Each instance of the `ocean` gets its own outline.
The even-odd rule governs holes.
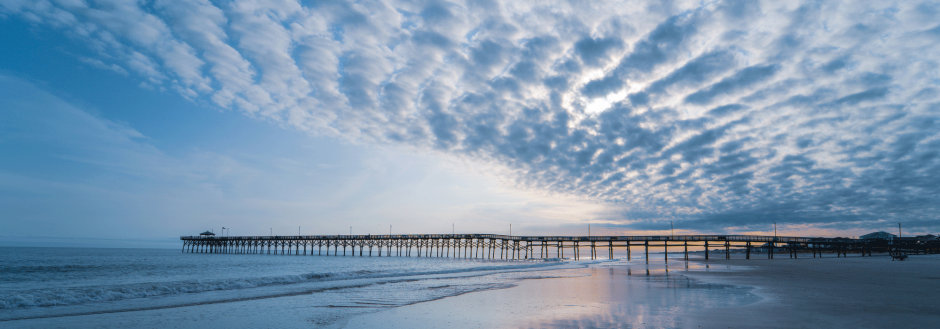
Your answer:
[[[221,304],[280,297],[304,296],[305,307],[319,307],[330,310],[323,313],[324,319],[318,319],[315,311],[308,320],[314,323],[329,324],[372,309],[402,306],[476,291],[505,288],[519,280],[544,276],[547,270],[582,268],[597,261],[521,260],[516,261],[417,257],[267,255],[249,254],[200,254],[182,253],[178,250],[148,249],[26,248],[3,247],[0,251],[0,321],[20,320],[173,308],[188,306]]]
[[[532,298],[546,292],[509,289],[531,279],[561,279],[562,286],[547,286],[585,299],[581,304],[592,305],[592,298],[623,307],[612,311],[628,314],[621,319],[666,318],[678,311],[676,307],[729,306],[753,303],[761,299],[749,292],[751,288],[698,283],[683,274],[692,271],[724,271],[728,268],[681,260],[681,255],[674,254],[666,261],[663,254],[652,254],[648,263],[640,252],[630,260],[616,252],[615,259],[583,260],[559,259],[518,260],[494,260],[426,257],[340,256],[182,253],[178,250],[145,249],[29,248],[0,247],[0,328],[145,327],[149,328],[254,327],[304,328],[317,327],[340,328],[356,317],[468,293],[500,290],[499,299],[411,319],[398,319],[398,324],[421,326],[421,319],[473,314],[473,308],[484,309],[486,304],[495,303],[503,310],[529,312],[540,303],[554,303],[554,298]],[[604,294],[587,282],[606,282],[606,277],[616,278]],[[373,314],[371,322],[357,327],[373,327],[382,321],[382,314]],[[584,289],[583,295],[570,289]],[[495,315],[486,313],[480,319]]]

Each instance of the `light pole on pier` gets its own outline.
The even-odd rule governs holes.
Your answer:
[[[777,238],[777,233],[776,222],[774,222],[774,235],[775,239],[774,239],[776,242]]]
[[[672,221],[670,222],[671,230],[671,234],[674,239],[674,226]]]
[[[899,221],[899,238],[902,237],[902,231],[901,224]]]
[[[298,236],[300,236],[301,235],[300,226],[298,226]]]
[[[389,228],[390,228],[389,230],[389,234],[391,237],[392,233],[392,226],[390,223]]]
[[[270,231],[269,236],[273,236],[273,228],[270,228]]]
[[[588,234],[589,232],[588,236],[590,237],[591,236],[590,225],[589,223],[588,228]]]
[[[352,226],[350,226],[350,231],[349,235],[353,235],[351,233]]]

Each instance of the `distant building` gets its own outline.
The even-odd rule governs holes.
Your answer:
[[[916,239],[919,241],[931,241],[938,240],[938,238],[936,235],[928,234],[926,235],[920,235],[916,236]]]
[[[761,252],[769,252],[771,248],[771,244],[770,243],[766,243],[762,245],[755,247],[752,248],[752,251],[760,253]],[[775,253],[780,253],[787,252],[787,250],[785,246],[781,245],[777,245],[777,247],[773,248]]]
[[[877,231],[879,232],[875,232],[860,236],[860,239],[867,240],[879,240],[877,239],[892,241],[897,238],[897,236],[893,234],[882,231]]]

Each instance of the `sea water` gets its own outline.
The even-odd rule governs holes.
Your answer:
[[[728,301],[754,302],[755,295],[732,287],[694,291],[688,281],[672,272],[725,270],[694,262],[680,261],[681,255],[671,255],[667,262],[663,254],[651,254],[649,262],[638,252],[630,260],[617,253],[614,260],[574,260],[569,259],[497,260],[428,257],[346,256],[182,253],[178,250],[145,249],[30,248],[0,247],[0,327],[122,327],[126,326],[161,327],[199,327],[208,323],[220,326],[340,327],[357,315],[474,292],[512,287],[521,280],[593,275],[579,269],[588,267],[597,270],[616,268],[637,279],[627,283],[634,295],[642,287],[648,287],[654,295],[658,286],[674,286],[712,304]],[[648,299],[637,294],[638,304]]]
[[[583,267],[590,263],[553,260],[493,260],[427,257],[339,256],[240,254],[202,254],[182,253],[178,250],[141,249],[25,248],[2,247],[0,251],[0,323],[14,324],[23,320],[209,305],[303,295],[306,306],[328,308],[333,311],[322,313],[330,319],[317,319],[314,313],[308,321],[325,324],[356,314],[358,309],[393,307],[428,301],[475,291],[504,288],[521,279],[539,277],[544,270]],[[344,308],[354,311],[336,312]]]

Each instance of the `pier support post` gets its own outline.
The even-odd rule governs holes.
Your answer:
[[[665,261],[668,262],[668,241],[665,241],[664,244],[664,253]]]
[[[495,248],[494,241],[493,239],[489,239],[486,243],[485,245],[487,249],[486,250],[488,256],[486,257],[489,259],[494,259],[495,257]]]
[[[707,239],[705,242],[704,240],[705,258],[706,261],[709,260],[709,247]]]
[[[689,260],[688,251],[688,241],[684,241],[684,260]]]

